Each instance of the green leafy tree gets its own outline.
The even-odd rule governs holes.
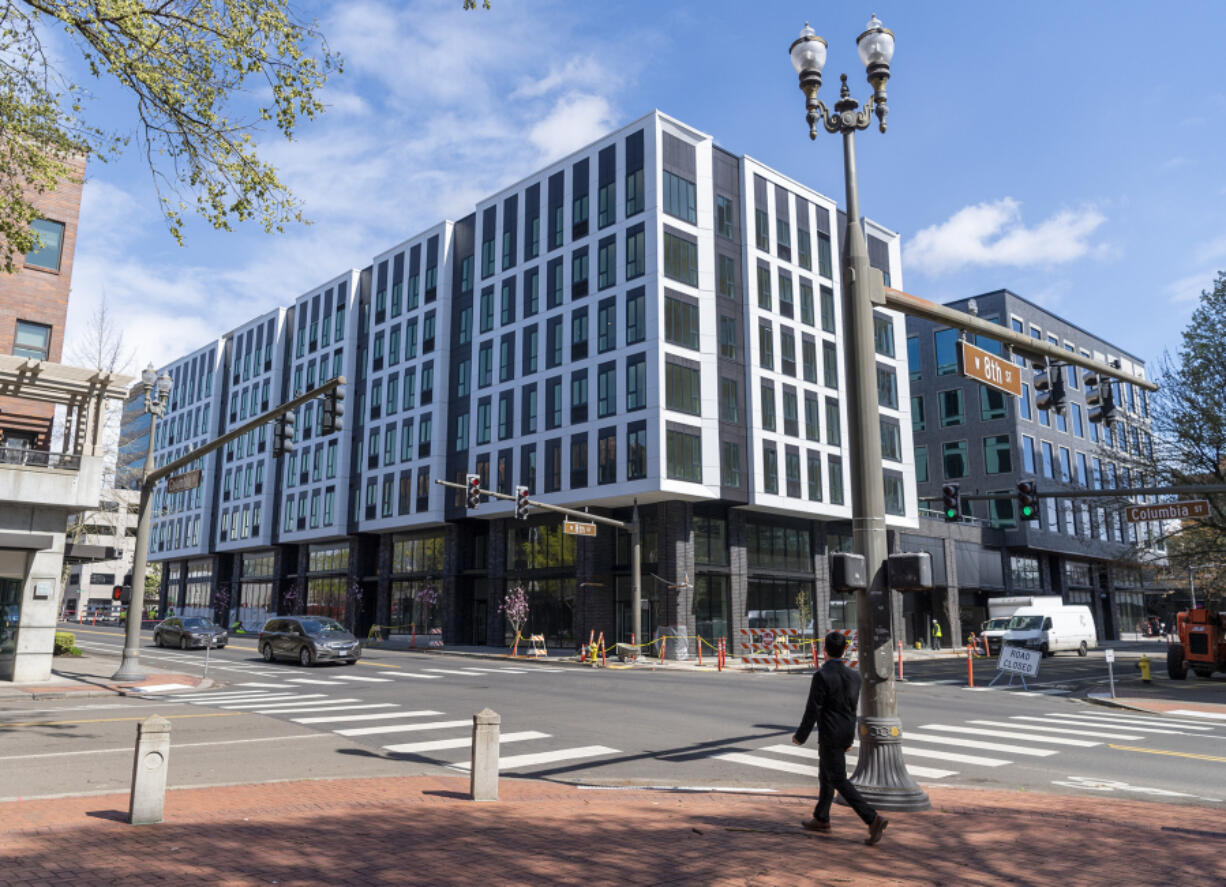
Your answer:
[[[49,48],[52,28],[62,28],[93,78],[118,85],[135,99],[135,140],[150,167],[168,230],[181,243],[185,214],[192,209],[218,229],[230,230],[232,223],[256,219],[266,231],[281,231],[287,222],[304,222],[299,202],[279,178],[274,167],[260,158],[253,136],[266,123],[291,140],[300,121],[313,119],[325,109],[318,95],[330,73],[340,72],[342,63],[313,23],[296,20],[285,0],[0,0],[0,262],[11,273],[15,257],[30,251],[39,242],[29,226],[40,214],[34,205],[37,195],[81,176],[83,156],[106,159],[120,153],[130,141],[111,120],[100,126],[87,114],[86,89],[57,65]]]
[[[1226,272],[1219,272],[1212,289],[1202,292],[1200,303],[1182,334],[1182,342],[1176,356],[1164,355],[1157,380],[1162,388],[1153,397],[1152,419],[1155,442],[1155,458],[1160,476],[1169,484],[1226,484],[1226,362],[1223,358],[1223,344],[1226,340]],[[1198,494],[1194,497],[1209,499],[1211,515],[1203,521],[1182,521],[1181,531],[1171,538],[1168,550],[1174,569],[1226,561],[1226,494]]]

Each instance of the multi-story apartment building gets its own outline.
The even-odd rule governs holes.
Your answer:
[[[985,528],[981,542],[963,541],[957,560],[964,564],[958,602],[964,630],[976,630],[985,617],[987,598],[1001,594],[1047,593],[1093,607],[1101,636],[1111,638],[1130,631],[1145,614],[1143,565],[1162,560],[1161,528],[1156,524],[1131,524],[1123,518],[1124,500],[1089,496],[1096,489],[1144,486],[1153,454],[1146,391],[1123,380],[1115,384],[1118,420],[1110,426],[1089,422],[1084,371],[1068,365],[1061,370],[1068,399],[1064,413],[1039,409],[1033,385],[1034,367],[1019,355],[1012,358],[1022,370],[1022,396],[1014,398],[959,375],[957,351],[958,331],[915,318],[907,318],[907,338],[916,477],[920,500],[940,500],[943,484],[958,483],[961,494],[1015,493],[1019,480],[1034,479],[1041,491],[1069,490],[1070,498],[1043,498],[1035,521],[1020,521],[1014,498],[961,502],[966,519]],[[1122,377],[1146,378],[1141,359],[1005,289],[947,304],[1073,352],[1119,366]],[[1000,355],[1001,344],[981,336],[975,344]]]
[[[543,502],[630,519],[636,508],[643,530],[645,632],[668,626],[711,638],[745,627],[800,625],[799,597],[815,603],[815,627],[855,626],[855,597],[830,594],[825,554],[850,545],[841,271],[842,216],[833,200],[656,111],[479,202],[470,216],[431,227],[295,301],[285,314],[283,399],[333,375],[346,375],[345,430],[320,440],[313,408],[300,411],[298,447],[272,472],[278,519],[260,521],[260,536],[208,535],[210,549],[163,546],[156,525],[151,557],[167,561],[167,604],[187,605],[185,578],[192,569],[242,612],[306,609],[395,630],[439,626],[449,642],[502,644],[506,633],[498,606],[509,587],[524,586],[532,600],[529,630],[566,645],[591,628],[628,641],[631,591],[627,534],[603,529],[591,540],[565,535],[556,513],[515,520],[512,503],[491,499],[470,513],[459,495],[432,482],[476,472],[485,488],[509,494],[521,483]],[[878,380],[888,519],[894,529],[917,526],[908,378],[903,369],[901,314],[877,311]],[[872,264],[901,286],[898,235],[866,222]],[[201,494],[226,509],[224,467]],[[322,329],[343,301],[350,322],[336,321],[330,346]]]
[[[134,490],[114,486],[103,488],[97,508],[75,514],[69,518],[66,541],[72,554],[94,547],[102,558],[76,561],[69,566],[61,614],[70,619],[75,617],[82,620],[97,616],[117,616],[126,597],[121,594],[121,600],[115,601],[113,593],[115,587],[131,586],[132,558],[139,512],[138,504],[139,494]]]

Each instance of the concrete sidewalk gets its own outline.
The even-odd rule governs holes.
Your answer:
[[[1089,702],[1102,705],[1158,714],[1167,714],[1194,719],[1201,718],[1208,724],[1217,722],[1226,725],[1226,703],[1198,702],[1166,697],[1133,697],[1125,696],[1113,697],[1105,693],[1089,693],[1085,699]]]
[[[798,826],[812,811],[812,793],[745,794],[632,790],[589,790],[542,781],[503,779],[497,803],[472,803],[466,779],[414,777],[293,782],[170,791],[164,824],[136,827],[125,824],[126,794],[0,803],[0,841],[6,860],[0,879],[4,885],[184,884],[373,885],[745,885],[783,887],[805,884],[872,885],[1116,885],[1124,883],[1226,883],[1225,832],[1217,826],[1218,811],[1148,802],[930,787],[932,812],[889,815],[890,823],[880,846],[865,847],[866,830],[847,807],[835,807],[831,835],[814,835]]]
[[[53,659],[52,676],[49,681],[31,682],[0,681],[0,699],[46,699],[77,698],[112,695],[136,695],[158,689],[201,690],[214,686],[215,682],[210,678],[202,678],[198,675],[164,672],[153,673],[146,665],[146,679],[135,682],[116,682],[110,679],[120,665],[120,659],[116,657],[93,655],[77,656],[60,656]],[[0,874],[0,886],[4,883]]]

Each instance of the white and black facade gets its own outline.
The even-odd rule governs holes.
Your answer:
[[[825,554],[850,545],[841,262],[843,218],[834,201],[656,111],[478,203],[469,217],[443,222],[375,255],[366,270],[349,272],[227,336],[226,343],[276,316],[284,399],[333,374],[347,377],[345,429],[321,440],[311,406],[299,412],[297,448],[265,475],[259,533],[243,537],[247,466],[237,502],[215,481],[201,495],[214,498],[218,515],[239,508],[239,531],[207,535],[216,585],[262,585],[266,610],[307,609],[406,632],[437,625],[448,642],[502,644],[506,632],[497,607],[507,588],[523,584],[532,599],[531,629],[565,645],[592,629],[628,640],[630,583],[627,534],[602,528],[595,540],[565,536],[557,516],[546,512],[518,522],[511,503],[491,500],[469,513],[460,495],[432,482],[478,472],[484,487],[509,494],[521,483],[540,501],[629,519],[636,504],[643,528],[644,630],[677,625],[710,641],[744,627],[799,626],[798,593],[815,602],[815,628],[855,625],[855,598],[830,595]],[[895,532],[919,525],[902,316],[877,310],[878,381],[888,521]],[[901,271],[897,234],[867,222],[870,261],[900,287]],[[151,558],[176,562],[182,554],[153,545]],[[262,575],[245,576],[248,559]]]

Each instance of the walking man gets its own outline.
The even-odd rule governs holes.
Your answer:
[[[834,793],[838,792],[870,829],[865,844],[874,845],[879,842],[888,822],[867,803],[847,777],[845,754],[854,742],[856,715],[861,683],[860,674],[845,666],[842,658],[848,641],[841,633],[832,631],[825,637],[824,646],[826,661],[813,677],[807,702],[801,723],[792,740],[795,745],[804,745],[816,723],[818,730],[819,760],[819,795],[812,818],[801,825],[808,830],[828,833],[831,829],[829,815]]]

